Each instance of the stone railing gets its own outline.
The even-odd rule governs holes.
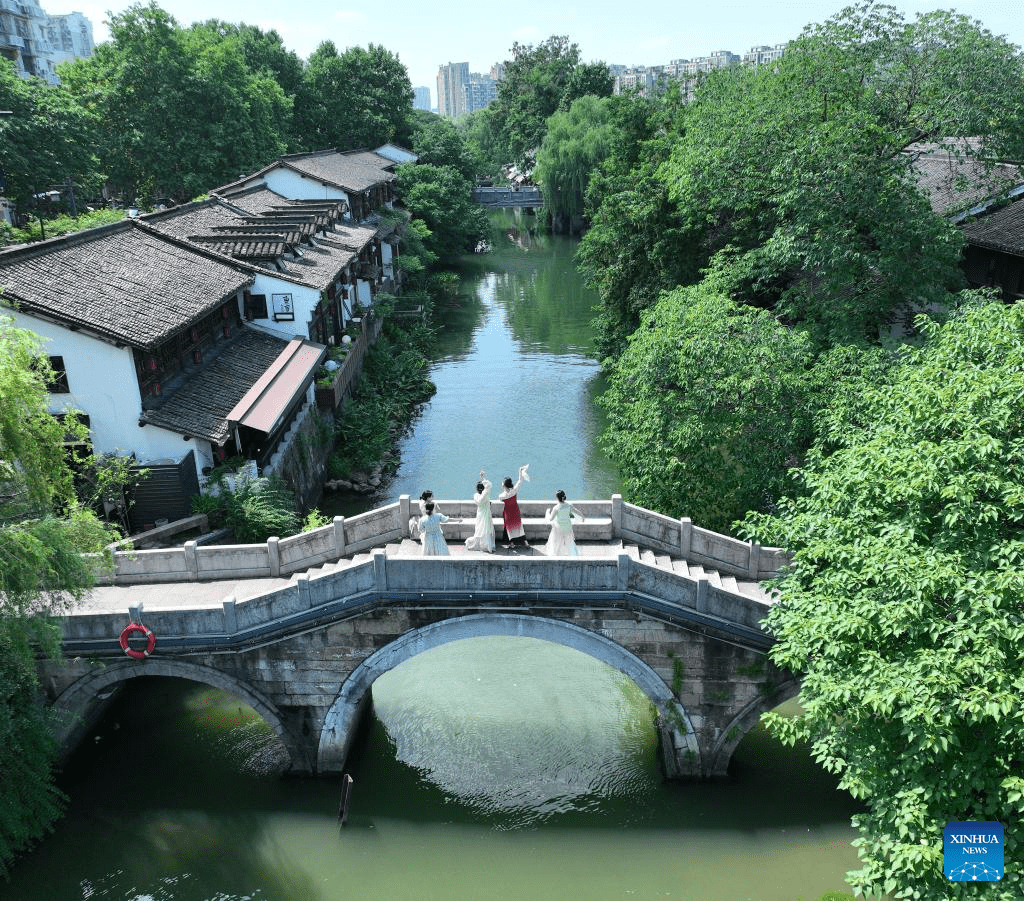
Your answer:
[[[269,538],[265,543],[249,545],[201,545],[192,540],[179,548],[114,552],[113,571],[99,574],[99,582],[116,585],[282,577],[383,546],[409,536],[409,521],[419,510],[406,494],[396,502],[352,517],[335,517],[331,525],[287,538]],[[787,560],[783,549],[766,548],[694,526],[688,518],[676,519],[625,503],[619,494],[608,500],[572,501],[585,518],[573,526],[576,539],[583,542],[609,542],[620,539],[745,579],[758,582],[776,576]],[[449,542],[463,540],[471,535],[477,506],[470,500],[437,500],[440,510],[451,518],[442,529]],[[527,539],[536,543],[546,539],[551,525],[543,517],[554,501],[520,500]],[[500,535],[502,503],[493,502],[492,511]]]

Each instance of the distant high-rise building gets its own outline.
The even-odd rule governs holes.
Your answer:
[[[60,83],[56,73],[56,64],[74,58],[92,56],[94,44],[91,22],[80,13],[50,16],[33,0],[15,2],[0,0],[0,54],[14,63],[19,75],[25,78],[34,76],[42,78],[52,84]]]
[[[443,64],[439,69],[437,79],[438,113],[443,116],[454,119],[465,113],[465,94],[464,85],[469,79],[469,73],[468,62]]]
[[[755,65],[765,65],[776,61],[784,55],[787,45],[788,44],[783,43],[770,46],[765,45],[753,47],[748,51],[744,53],[742,58],[744,63]]]
[[[419,86],[414,88],[414,109],[429,111],[432,110],[430,90],[428,86]]]
[[[472,72],[469,79],[464,86],[465,97],[464,106],[465,113],[469,113],[485,108],[497,98],[497,83],[493,78]]]

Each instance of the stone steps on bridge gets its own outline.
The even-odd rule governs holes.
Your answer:
[[[767,600],[767,596],[759,584],[753,581],[738,579],[733,576],[720,573],[714,569],[691,563],[681,558],[674,557],[632,544],[624,545],[625,552],[638,561],[686,576],[692,579],[707,579],[709,584],[735,594],[739,594],[759,600]]]
[[[729,592],[766,602],[768,598],[759,583],[719,572],[714,569],[633,544],[624,544],[620,539],[608,542],[578,543],[579,556],[605,558],[624,552],[638,562],[694,579],[707,579],[711,585]],[[371,552],[360,552],[352,556],[311,568],[302,574],[312,578],[370,560]],[[384,546],[385,555],[391,557],[413,557],[422,555],[422,544],[417,540],[406,538],[399,541],[391,542]],[[494,555],[520,557],[543,556],[543,545],[509,548],[498,542]],[[462,542],[453,541],[448,544],[450,555],[456,558],[475,558],[492,556],[484,552],[467,550]]]

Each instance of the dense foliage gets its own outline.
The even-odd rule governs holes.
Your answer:
[[[412,91],[405,68],[394,54],[380,46],[351,47],[340,53],[331,41],[322,42],[306,64],[284,46],[277,32],[213,19],[184,27],[154,2],[133,5],[110,17],[111,40],[97,46],[94,56],[60,65],[61,86],[18,78],[11,63],[0,58],[0,108],[12,110],[13,116],[0,120],[6,190],[24,212],[32,208],[32,193],[72,185],[79,207],[99,199],[101,186],[107,186],[126,203],[147,207],[163,197],[182,202],[258,168],[289,151],[375,147],[392,140],[409,141]]]
[[[801,473],[805,491],[784,501],[776,516],[751,516],[748,526],[760,540],[789,547],[795,558],[768,620],[778,641],[771,655],[776,663],[802,676],[802,716],[793,722],[774,718],[773,728],[789,740],[809,740],[815,756],[869,810],[855,818],[863,867],[851,877],[856,890],[931,901],[975,896],[974,887],[945,880],[942,865],[942,828],[949,821],[996,820],[1006,825],[1005,879],[986,885],[985,898],[1010,901],[1024,894],[1024,846],[1014,827],[1024,816],[1024,534],[1024,306],[969,302],[944,326],[921,319],[924,345],[907,351],[887,385],[864,391],[857,402],[831,416]]]
[[[50,771],[56,749],[48,717],[39,704],[35,664],[36,651],[55,652],[59,635],[48,617],[65,611],[93,582],[93,568],[81,553],[101,553],[114,537],[90,511],[77,505],[72,474],[65,453],[65,440],[76,427],[70,420],[61,423],[47,412],[47,380],[51,377],[37,337],[14,327],[9,317],[0,317],[0,799],[0,877],[5,873],[17,853],[45,833],[61,809],[61,797],[50,781]]]

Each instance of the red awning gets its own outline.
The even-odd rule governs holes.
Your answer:
[[[292,339],[274,362],[227,415],[226,420],[233,426],[244,426],[270,435],[278,427],[298,396],[305,393],[319,364],[326,354],[326,347],[301,338]]]

